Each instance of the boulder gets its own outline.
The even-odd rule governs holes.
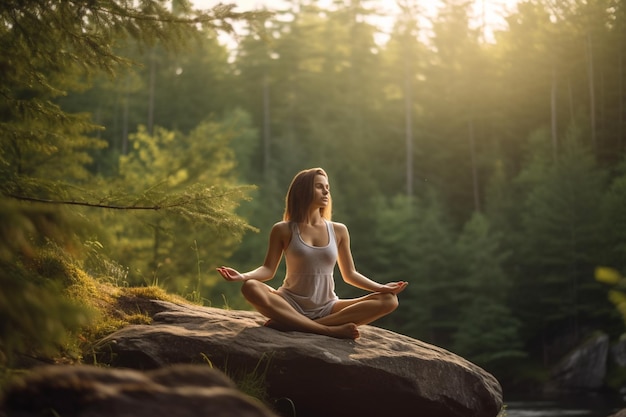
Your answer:
[[[298,416],[350,417],[410,416],[447,417],[496,417],[502,408],[502,388],[493,376],[479,367],[448,351],[396,333],[372,326],[360,326],[361,336],[358,340],[342,340],[315,334],[277,331],[263,326],[265,319],[257,312],[228,310],[190,305],[178,305],[161,301],[153,301],[150,310],[154,312],[152,324],[128,326],[102,340],[96,347],[96,357],[99,363],[106,363],[116,367],[155,369],[179,363],[200,363],[212,365],[232,376],[253,375],[262,378],[270,398],[285,398],[294,404]]]
[[[179,365],[148,372],[142,372],[134,370],[110,369],[93,366],[50,366],[35,369],[26,376],[12,383],[5,394],[0,410],[0,414],[9,417],[31,417],[52,416],[75,417],[198,417],[202,416],[223,417],[278,417],[275,413],[258,401],[239,392],[232,381],[222,373],[206,366]]]
[[[589,338],[583,343],[562,359],[551,371],[551,380],[548,388],[552,390],[561,391],[597,390],[602,388],[606,376],[608,352],[609,352],[609,336],[603,333],[599,333]]]
[[[610,350],[612,359],[619,367],[626,367],[626,334],[622,334],[619,338],[617,342],[612,346]]]

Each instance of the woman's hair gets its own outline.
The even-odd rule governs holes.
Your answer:
[[[322,175],[328,178],[328,176],[322,168],[313,168],[300,171],[293,179],[286,196],[285,203],[285,211],[283,217],[284,221],[302,222],[306,220],[311,203],[312,204],[314,196],[314,186],[315,176]],[[329,193],[329,202],[327,206],[320,209],[320,215],[327,220],[331,221],[332,205],[332,199]]]

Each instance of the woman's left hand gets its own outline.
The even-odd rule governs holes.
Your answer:
[[[404,290],[408,284],[409,283],[405,281],[401,281],[399,282],[394,282],[388,283],[382,286],[378,291],[378,292],[385,293],[389,293],[398,294]]]

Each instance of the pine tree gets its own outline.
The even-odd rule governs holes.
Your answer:
[[[173,292],[186,293],[192,287],[189,283],[197,280],[196,256],[202,260],[204,277],[207,268],[211,269],[225,261],[241,238],[242,232],[253,230],[242,219],[233,215],[240,201],[246,198],[246,193],[251,187],[236,187],[235,155],[229,144],[240,141],[247,141],[256,134],[246,125],[250,122],[244,113],[236,112],[222,121],[210,120],[201,124],[188,135],[158,127],[151,136],[144,127],[130,137],[131,150],[128,155],[120,157],[120,181],[124,184],[135,184],[137,194],[142,191],[146,184],[156,184],[149,192],[155,197],[148,197],[147,201],[162,198],[165,204],[172,204],[171,211],[177,215],[164,215],[157,211],[126,216],[108,216],[103,220],[109,233],[109,256],[130,268],[129,283],[134,284],[150,283],[158,278],[160,283]],[[188,211],[188,200],[199,199],[195,204],[203,204],[199,214]],[[172,201],[172,195],[178,196]]]
[[[558,335],[574,342],[583,336],[587,326],[602,318],[607,322],[610,311],[600,308],[604,295],[600,286],[592,281],[593,271],[597,264],[601,242],[601,221],[600,202],[605,185],[605,174],[598,169],[589,149],[580,143],[580,134],[576,129],[572,129],[563,146],[563,152],[556,161],[552,161],[549,142],[546,135],[537,136],[540,152],[536,146],[534,152],[539,155],[520,178],[525,178],[527,189],[521,224],[522,232],[517,246],[513,248],[518,254],[518,271],[514,292],[519,295],[513,301],[514,307],[524,322],[528,338],[533,340],[544,349],[546,363],[554,359],[548,348],[552,338]]]
[[[72,278],[81,279],[70,258],[78,252],[85,235],[93,232],[93,226],[84,221],[76,206],[132,210],[142,209],[176,214],[217,227],[224,225],[241,232],[246,224],[234,214],[222,209],[242,198],[243,188],[232,188],[232,200],[216,199],[214,190],[196,185],[170,194],[149,188],[131,196],[125,187],[103,194],[98,182],[90,173],[91,152],[104,146],[105,142],[91,135],[102,127],[95,124],[89,114],[67,112],[55,100],[69,92],[87,88],[94,77],[104,74],[113,77],[132,62],[117,53],[130,38],[143,48],[158,42],[168,48],[175,48],[199,34],[198,28],[231,30],[228,19],[254,18],[253,14],[233,12],[234,5],[219,5],[208,11],[193,11],[188,1],[178,1],[176,14],[167,8],[167,2],[152,0],[137,2],[106,0],[68,2],[51,0],[8,0],[0,3],[0,132],[0,211],[2,218],[0,253],[2,296],[0,300],[0,366],[20,352],[40,352],[58,349],[66,330],[82,322],[83,310],[75,311],[66,290]]]
[[[522,349],[522,340],[519,333],[521,322],[513,316],[508,304],[511,285],[503,268],[504,262],[509,255],[502,246],[500,234],[492,232],[488,219],[480,213],[475,213],[464,229],[457,242],[460,263],[464,266],[463,271],[461,310],[457,329],[454,335],[452,347],[454,351],[482,366],[490,367],[503,365],[506,361],[517,360],[525,355]]]
[[[6,196],[28,199],[76,200],[69,188],[58,185],[60,181],[86,181],[88,176],[85,166],[91,161],[89,151],[105,145],[102,141],[86,136],[98,128],[90,119],[90,115],[67,113],[54,100],[74,89],[86,88],[84,80],[103,72],[113,76],[120,67],[129,65],[130,61],[116,53],[116,46],[128,39],[134,39],[141,45],[150,45],[158,41],[166,47],[175,48],[190,37],[198,36],[197,24],[215,28],[224,27],[227,18],[242,18],[248,15],[233,12],[233,6],[220,5],[206,12],[193,12],[187,2],[178,2],[184,13],[173,14],[161,1],[145,1],[138,4],[103,0],[85,3],[33,0],[3,2],[0,6],[0,45],[3,51],[0,66],[5,69],[0,84],[0,150],[0,191]]]

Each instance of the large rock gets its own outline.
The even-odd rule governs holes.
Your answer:
[[[412,416],[439,417],[495,417],[502,408],[501,386],[494,377],[477,366],[445,350],[396,333],[371,326],[361,326],[361,338],[355,341],[335,339],[320,335],[295,332],[282,332],[262,326],[264,318],[256,312],[226,310],[153,301],[153,324],[129,326],[105,338],[96,348],[98,361],[116,366],[147,369],[158,368],[177,363],[209,363],[233,375],[255,374],[264,378],[271,398],[285,397],[294,402],[298,416],[350,417]]]
[[[617,342],[612,346],[610,350],[611,356],[616,365],[622,368],[626,367],[626,334],[622,334],[619,338]]]
[[[560,361],[551,371],[551,379],[548,389],[559,391],[597,390],[603,387],[607,368],[607,361],[609,349],[609,336],[603,333],[600,333],[588,339]]]
[[[235,387],[233,382],[222,373],[207,366],[177,365],[149,372],[143,372],[132,370],[108,369],[92,366],[48,366],[35,369],[26,376],[15,381],[8,389],[0,406],[0,415],[11,417],[38,417],[49,416],[78,417],[202,417],[278,417],[275,413],[257,400],[242,394]]]

